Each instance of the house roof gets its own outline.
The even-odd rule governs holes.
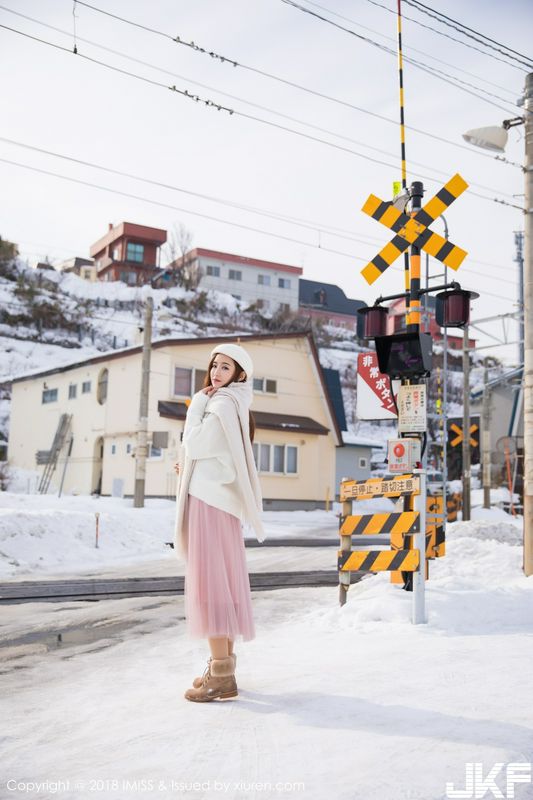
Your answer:
[[[297,433],[310,433],[320,435],[326,435],[330,430],[318,422],[309,417],[258,411],[253,411],[253,417],[257,428],[290,432]],[[162,401],[158,401],[158,411],[160,416],[173,419],[184,420],[187,412],[187,407],[184,402]]]
[[[383,449],[384,445],[383,442],[378,442],[374,440],[366,438],[345,430],[343,430],[342,434],[344,445],[351,446],[368,447],[372,449]]]
[[[337,421],[341,431],[345,431],[347,427],[339,374],[338,370],[329,368],[322,368],[329,395],[331,399]]]
[[[184,257],[185,262],[201,257],[204,258],[212,258],[239,264],[259,267],[263,269],[268,269],[288,272],[299,275],[303,274],[303,269],[299,267],[253,258],[238,255],[229,253],[201,248],[195,248],[187,253]],[[176,261],[182,262],[181,258]]]
[[[299,284],[299,305],[302,306],[330,312],[344,314],[356,317],[358,308],[367,307],[365,302],[347,297],[341,288],[333,284],[304,279],[300,279]]]
[[[117,225],[109,228],[106,234],[90,246],[90,254],[92,258],[103,250],[108,245],[124,236],[127,236],[158,245],[164,244],[167,239],[167,231],[165,230],[128,222],[122,222]]]

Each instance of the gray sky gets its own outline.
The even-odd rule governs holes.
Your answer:
[[[393,180],[401,180],[399,126],[304,92],[136,28],[76,4],[76,27],[78,52],[166,85],[174,85],[231,109],[323,139],[359,153],[361,157],[246,118],[197,103],[167,89],[142,82],[0,28],[0,57],[4,74],[2,137],[228,201],[311,222],[312,230],[84,166],[1,142],[1,157],[140,197],[134,199],[1,163],[1,236],[18,243],[22,254],[31,261],[88,255],[90,245],[104,234],[108,224],[128,220],[171,230],[180,221],[193,232],[195,245],[304,267],[304,278],[338,283],[349,296],[372,302],[377,295],[403,291],[403,263],[399,263],[370,288],[359,271],[390,238],[389,230],[360,212],[369,192],[390,200]],[[396,121],[399,117],[397,58],[278,0],[93,0],[98,7],[222,55]],[[408,181],[424,179],[427,200],[457,171],[472,185],[446,213],[451,239],[470,253],[457,275],[464,286],[482,293],[472,312],[475,319],[515,310],[517,294],[513,231],[523,228],[522,211],[493,202],[492,197],[522,206],[523,178],[521,171],[471,149],[461,149],[407,129],[406,142]],[[402,3],[404,55],[473,85],[476,97],[406,62],[404,68],[406,124],[461,144],[465,129],[494,124],[522,113],[514,104],[522,92],[526,68],[507,65],[475,50],[449,40],[405,18],[410,17],[452,36],[460,35]],[[527,55],[533,28],[533,4],[524,0],[463,3],[447,0],[438,10]],[[73,45],[73,0],[3,0],[0,23],[71,49]],[[322,9],[304,0],[300,4],[390,48],[396,49],[395,0],[378,0],[386,9],[365,0],[321,0]],[[523,127],[511,129],[506,158],[523,163]],[[192,211],[288,238],[279,238],[196,216]],[[69,32],[65,35],[6,11],[5,7]],[[81,41],[85,39],[153,65],[145,66]],[[516,357],[516,345],[497,352],[511,363]],[[339,238],[326,230],[334,226],[360,241]],[[329,134],[303,126],[304,122],[328,130]],[[301,120],[296,122],[274,115],[273,111]],[[442,271],[432,260],[431,273]],[[432,227],[442,234],[441,220]]]

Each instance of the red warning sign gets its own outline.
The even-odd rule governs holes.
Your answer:
[[[379,371],[377,356],[376,352],[358,353],[357,378],[357,401],[356,412],[358,418],[371,420],[382,419],[397,419],[397,411],[392,393],[391,384],[388,376],[383,374]]]

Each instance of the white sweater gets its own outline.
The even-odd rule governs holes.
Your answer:
[[[210,399],[206,394],[200,391],[193,396],[187,412],[187,425],[183,437],[183,445],[187,458],[195,461],[188,489],[189,494],[200,499],[206,503],[242,519],[243,503],[236,479],[236,471],[229,447],[227,439],[217,414],[209,413],[208,407]]]

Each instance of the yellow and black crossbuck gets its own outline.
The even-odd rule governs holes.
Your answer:
[[[438,217],[467,189],[468,185],[460,175],[456,173],[437,194],[412,216],[400,211],[390,202],[382,201],[374,195],[370,195],[362,209],[366,213],[386,226],[397,234],[365,267],[361,273],[370,285],[392,264],[394,260],[413,243],[446,265],[457,270],[466,256],[466,251],[429,229],[429,225]]]

